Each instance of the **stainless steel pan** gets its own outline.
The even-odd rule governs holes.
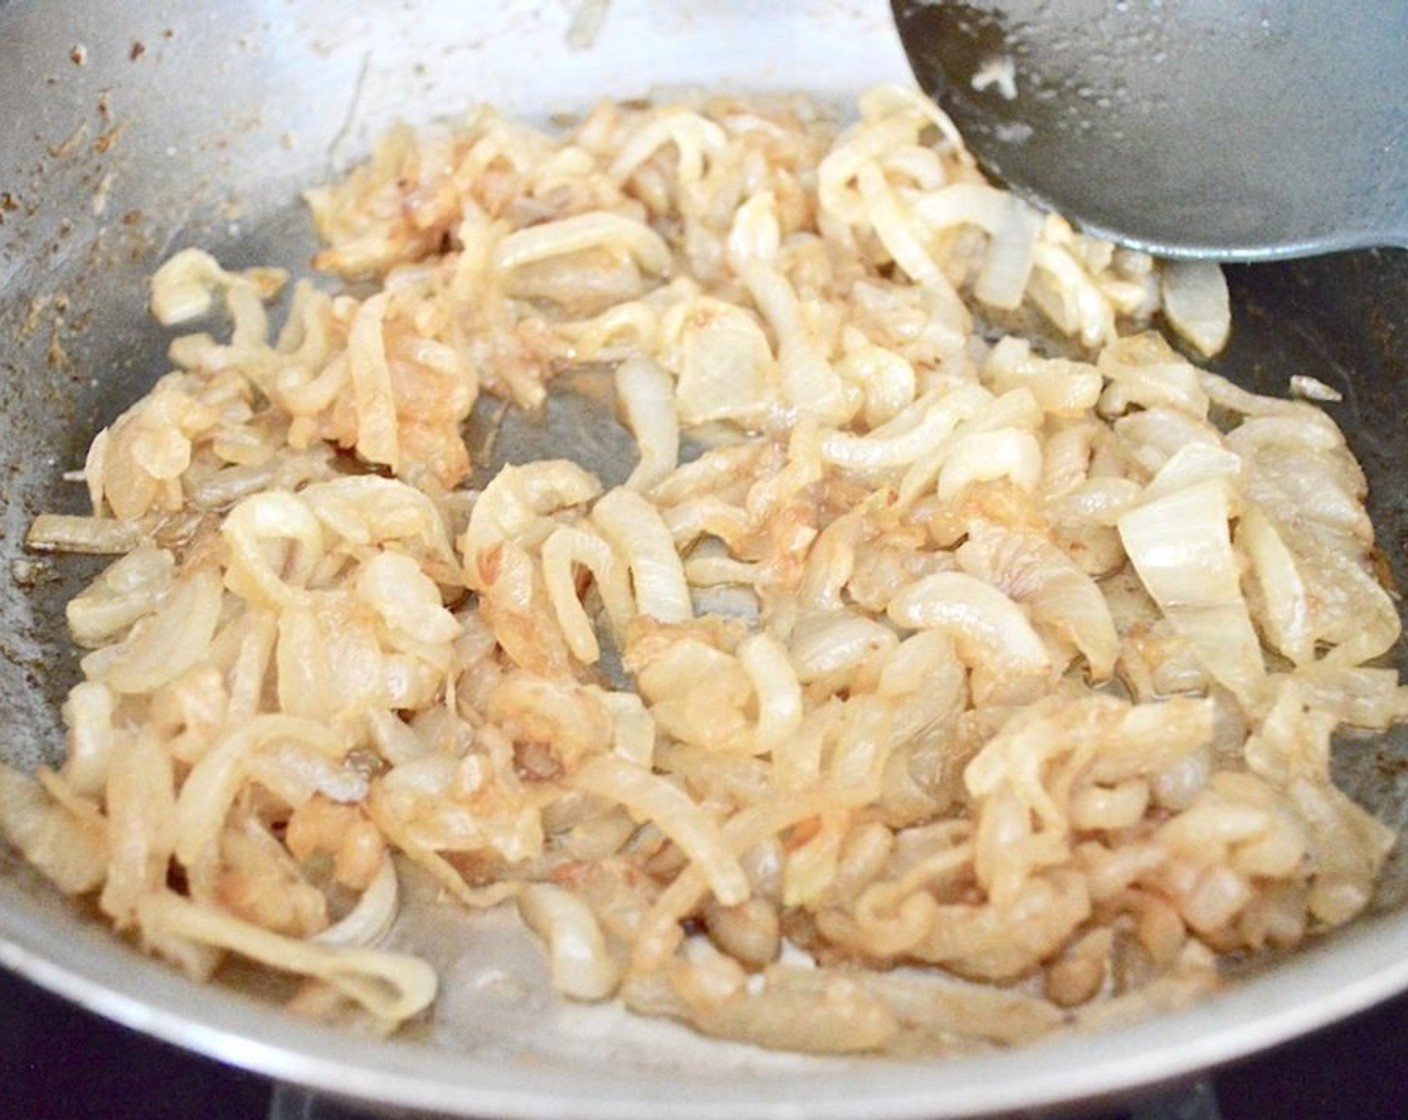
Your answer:
[[[190,0],[174,3],[0,2],[0,452],[0,653],[0,754],[13,763],[55,758],[60,745],[56,703],[76,671],[62,640],[62,602],[93,572],[88,563],[26,556],[20,542],[36,510],[80,508],[82,494],[60,474],[79,465],[90,436],[164,370],[164,338],[144,320],[145,276],[166,253],[190,243],[210,247],[228,263],[305,264],[312,242],[296,191],[341,169],[396,117],[418,122],[485,98],[534,117],[683,82],[851,94],[874,82],[908,77],[885,3],[701,1],[690,5],[460,2],[345,5],[316,0]],[[1306,1031],[1408,987],[1408,870],[1396,855],[1371,914],[1322,944],[1255,970],[1241,986],[1197,1009],[1112,1033],[945,1063],[818,1061],[705,1042],[667,1024],[636,1022],[610,1009],[567,1008],[549,997],[538,951],[500,925],[428,907],[408,932],[441,968],[446,984],[434,1027],[419,1037],[378,1043],[297,1022],[245,991],[194,985],[114,938],[0,847],[0,962],[102,1014],[202,1052],[276,1077],[372,1102],[463,1115],[514,1117],[935,1117],[1017,1110],[1099,1097],[1177,1077]],[[1290,372],[1311,372],[1346,393],[1336,412],[1373,480],[1382,547],[1402,579],[1407,536],[1408,260],[1384,253],[1236,273],[1236,340],[1221,364],[1259,387],[1282,391]],[[1398,736],[1385,743],[1346,743],[1339,757],[1341,783],[1393,826],[1408,825],[1408,745]]]

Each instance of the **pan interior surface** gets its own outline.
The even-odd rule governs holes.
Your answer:
[[[320,0],[283,6],[191,0],[180,5],[103,7],[58,0],[0,5],[0,28],[15,63],[0,73],[0,99],[17,110],[0,146],[0,358],[0,445],[8,480],[0,492],[0,549],[10,587],[0,603],[2,758],[27,768],[57,760],[63,737],[57,707],[78,671],[64,631],[63,603],[98,570],[94,561],[27,554],[21,542],[36,512],[82,510],[86,494],[62,474],[80,467],[90,437],[165,372],[166,335],[146,317],[146,279],[157,263],[183,246],[203,246],[229,267],[269,263],[303,273],[315,242],[297,191],[341,172],[398,118],[420,124],[482,100],[540,119],[612,98],[689,85],[806,90],[842,100],[875,83],[908,78],[885,3],[779,3],[758,14],[735,4],[419,3],[352,13]],[[1319,1026],[1408,986],[1408,873],[1399,844],[1370,914],[1332,938],[1269,966],[1206,1005],[1093,1039],[1062,1039],[1018,1051],[936,1063],[812,1059],[705,1041],[680,1027],[562,1002],[552,994],[540,951],[505,917],[470,923],[420,890],[397,934],[434,962],[445,983],[434,1027],[384,1043],[294,1021],[251,992],[195,985],[120,941],[0,847],[0,961],[106,1016],[241,1066],[353,1098],[459,1115],[942,1117],[1006,1111],[1101,1096],[1185,1074]],[[1290,374],[1312,374],[1344,395],[1330,410],[1367,471],[1380,547],[1401,586],[1408,578],[1408,432],[1402,424],[1408,381],[1408,257],[1385,251],[1233,271],[1234,341],[1214,367],[1256,390],[1284,395]],[[1335,761],[1338,783],[1401,835],[1408,826],[1408,744],[1400,730],[1383,739],[1341,742]],[[610,453],[612,433],[568,394],[540,425],[510,431],[501,448],[572,445],[583,457]]]

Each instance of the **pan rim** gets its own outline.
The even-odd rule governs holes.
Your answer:
[[[652,1077],[636,1069],[523,1066],[417,1043],[363,1038],[300,1020],[240,993],[193,981],[88,925],[75,930],[70,918],[13,905],[23,892],[6,882],[0,885],[0,964],[94,1014],[213,1060],[330,1096],[375,1105],[417,1109],[455,1117],[496,1116],[511,1120],[646,1120],[666,1105],[675,1120],[733,1120],[745,1116],[777,1120],[805,1115],[823,1120],[942,1120],[1125,1097],[1188,1077],[1321,1028],[1408,989],[1408,925],[1388,915],[1367,918],[1187,1010],[1161,1014],[1136,1023],[976,1056],[909,1062],[870,1058],[797,1077],[796,1068],[736,1077]]]
[[[166,966],[141,956],[106,932],[73,921],[72,911],[41,905],[11,882],[0,882],[0,965],[108,1019],[210,1058],[318,1091],[380,1105],[526,1120],[658,1117],[700,1118],[871,1117],[883,1120],[989,1114],[1134,1094],[1304,1034],[1408,989],[1408,913],[1366,918],[1272,970],[1194,1009],[1075,1039],[1038,1043],[989,1057],[901,1065],[878,1059],[851,1066],[847,1074],[653,1078],[617,1067],[550,1071],[534,1066],[531,1076],[500,1061],[398,1041],[374,1042],[297,1021],[275,1007],[188,980]],[[7,16],[27,6],[0,4]],[[99,75],[97,59],[84,77]]]

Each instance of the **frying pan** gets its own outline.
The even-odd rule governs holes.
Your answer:
[[[61,742],[57,704],[77,672],[63,639],[62,602],[94,574],[93,562],[26,555],[21,540],[36,511],[81,509],[81,488],[61,476],[81,464],[88,439],[164,371],[165,337],[145,320],[145,277],[166,254],[200,244],[232,266],[265,263],[303,269],[313,243],[296,191],[342,170],[398,117],[419,123],[485,98],[533,118],[682,83],[811,90],[840,97],[908,74],[883,2],[650,4],[413,2],[351,6],[318,0],[95,4],[79,0],[0,3],[0,323],[0,582],[0,753],[12,764],[56,760]],[[446,907],[413,904],[400,932],[438,966],[445,984],[433,1024],[415,1036],[381,1042],[293,1020],[245,984],[198,986],[122,943],[0,847],[0,962],[106,1017],[275,1078],[389,1107],[492,1117],[943,1117],[1063,1106],[1177,1078],[1330,1022],[1408,987],[1408,866],[1396,852],[1370,912],[1350,927],[1283,960],[1257,960],[1229,992],[1189,1011],[1112,1032],[942,1063],[805,1059],[701,1040],[670,1024],[632,1020],[614,1009],[567,1006],[550,996],[542,955],[496,914],[473,920]],[[1291,373],[1312,373],[1345,394],[1333,411],[1368,471],[1381,544],[1399,581],[1407,576],[1408,494],[1402,479],[1408,456],[1408,261],[1399,253],[1374,253],[1234,271],[1235,337],[1218,368],[1261,390],[1283,392]],[[1408,741],[1397,735],[1339,744],[1338,781],[1393,828],[1408,827]],[[585,419],[560,409],[550,419],[548,439],[581,441]]]

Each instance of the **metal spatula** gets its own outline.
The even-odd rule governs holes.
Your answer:
[[[1035,203],[1067,214],[1086,230],[1165,255],[1247,260],[1300,256],[1367,246],[1408,246],[1408,5],[1384,0],[1340,4],[1322,0],[1117,0],[979,0],[969,3],[892,0],[896,24],[917,80],[952,114],[986,169]]]

